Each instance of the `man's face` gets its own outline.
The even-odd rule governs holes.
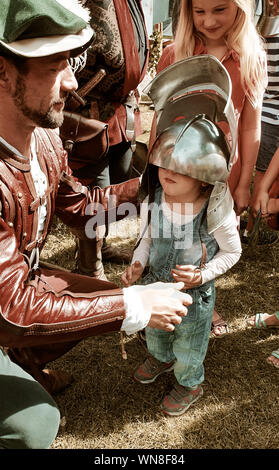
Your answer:
[[[23,117],[36,126],[53,129],[61,126],[63,122],[63,108],[69,92],[77,88],[77,82],[68,63],[69,53],[65,52],[42,58],[28,59],[26,63],[25,72],[17,70],[11,93],[14,104]]]

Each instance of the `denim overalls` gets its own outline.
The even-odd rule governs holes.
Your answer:
[[[179,384],[188,387],[192,387],[203,382],[204,378],[204,370],[203,363],[208,345],[213,312],[215,301],[215,290],[214,279],[201,286],[187,290],[193,299],[193,304],[188,307],[188,314],[183,319],[180,325],[176,325],[174,332],[169,333],[162,330],[146,327],[146,339],[149,352],[156,358],[162,362],[169,362],[176,359],[174,374]],[[151,217],[151,243],[149,260],[150,264],[150,272],[142,279],[141,284],[147,284],[158,281],[173,282],[170,270],[178,264],[185,265],[189,264],[199,266],[202,259],[201,239],[206,247],[206,262],[210,261],[217,252],[219,248],[214,236],[208,234],[206,217],[207,203],[203,207],[199,214],[192,220],[184,225],[175,225],[164,217],[162,210],[157,210],[160,205],[162,197],[162,188],[155,190],[155,199]]]

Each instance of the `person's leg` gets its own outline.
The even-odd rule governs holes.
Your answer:
[[[188,387],[192,387],[202,383],[204,380],[204,368],[203,364],[207,349],[209,340],[212,314],[215,300],[215,288],[213,283],[208,286],[203,286],[191,293],[193,300],[193,304],[188,307],[188,312],[186,317],[184,317],[180,325],[176,326],[175,333],[175,338],[173,344],[173,351],[176,358],[174,373],[179,384]]]
[[[81,336],[77,340],[77,332],[70,328],[63,330],[63,336],[68,333],[69,337],[60,338],[60,342],[55,342],[55,334],[53,337],[53,343],[48,341],[44,342],[44,335],[39,333],[40,339],[35,335],[34,341],[31,346],[18,348],[9,348],[7,351],[11,360],[23,369],[45,388],[51,396],[55,395],[71,385],[74,379],[73,375],[63,370],[48,368],[48,364],[61,357],[77,345],[81,338],[92,336],[92,325],[84,325]],[[62,296],[66,293],[71,293],[73,297],[88,298],[87,309],[90,305],[90,297],[94,303],[96,291],[108,291],[116,287],[115,283],[94,279],[89,276],[84,276],[76,274],[49,263],[40,263],[38,274],[36,291],[39,292],[47,285],[50,291],[58,293]],[[101,332],[103,334],[112,329],[110,321],[106,325],[102,325]],[[61,311],[62,317],[64,312]]]
[[[261,182],[265,174],[265,171],[261,171],[257,170],[255,172],[254,181],[253,192],[252,197],[258,190]],[[252,230],[253,226],[253,220],[250,214],[249,213],[247,225],[245,231],[244,236],[247,236],[250,231]]]
[[[50,447],[56,436],[59,428],[60,418],[60,414],[56,404],[52,398],[41,385],[37,382],[27,373],[17,365],[11,361],[7,354],[0,350],[0,449],[45,449]]]
[[[169,363],[175,359],[175,357],[172,349],[173,337],[173,333],[148,327],[145,328],[146,339],[148,350],[151,355],[161,362]]]
[[[131,143],[124,141],[110,147],[109,152],[109,172],[110,184],[119,184],[130,179],[131,178],[132,162],[132,157],[133,153],[131,147]],[[131,251],[124,248],[117,247],[117,250],[112,246],[106,243],[106,238],[104,238],[102,248],[102,259],[109,262],[124,263],[122,262],[129,263],[132,257]]]
[[[81,274],[103,280],[107,280],[104,271],[102,260],[102,253],[103,239],[98,240],[94,239],[81,239],[77,240],[77,258],[76,267],[75,271]],[[103,189],[110,184],[109,169],[109,159],[106,155],[107,165],[102,170],[99,174],[95,174],[90,186],[98,186]]]
[[[256,170],[254,180],[253,190],[252,195],[252,199],[258,188],[273,156],[277,149],[279,144],[279,126],[263,122],[262,121],[261,128],[261,141],[257,158],[256,165]],[[268,245],[272,244],[277,241],[279,235],[275,232],[268,232],[268,237],[263,232],[262,236],[260,231],[258,244]],[[250,214],[249,214],[246,228],[243,233],[242,240],[244,243],[248,241],[248,234],[252,231],[254,222]]]
[[[258,313],[248,319],[247,325],[253,328],[260,329],[273,329],[271,328],[279,329],[279,310],[273,314],[263,313]],[[274,351],[273,351],[267,359],[268,363],[277,368],[279,368],[279,349]]]
[[[279,311],[273,314],[263,313],[258,313],[250,318],[249,317],[248,323],[247,321],[248,326],[259,329],[274,328],[279,328]]]
[[[209,339],[211,322],[215,299],[215,288],[213,282],[208,286],[203,286],[199,289],[192,291],[193,303],[188,309],[188,314],[183,319],[180,325],[176,326],[174,339],[172,348],[176,359],[174,366],[174,372],[177,382],[174,387],[164,398],[161,404],[161,410],[166,414],[172,416],[179,416],[186,412],[191,405],[203,395],[203,390],[201,385],[204,380],[204,367],[203,363],[206,355]]]
[[[103,280],[107,280],[104,271],[103,260],[114,262],[130,262],[131,258],[131,253],[120,249],[116,250],[106,243],[106,237],[97,241],[96,239],[78,240],[77,249],[77,265],[76,272],[89,276]],[[117,184],[125,181],[129,179],[131,175],[131,166],[132,152],[130,142],[122,142],[112,146],[111,145],[107,154],[104,158],[104,164],[99,172],[92,168],[92,172],[87,176],[91,178],[91,186],[98,186],[103,189],[111,184]]]
[[[274,351],[273,351],[269,357],[267,358],[267,362],[271,365],[277,368],[279,368],[279,349],[278,349]]]
[[[104,269],[102,261],[102,251],[103,239],[98,240],[94,239],[82,239],[77,240],[77,256],[76,267],[75,271],[80,274],[93,277],[102,280],[108,280],[104,272]]]
[[[211,331],[214,337],[216,338],[220,338],[227,334],[229,330],[227,323],[215,309],[214,308],[212,319],[211,327]]]
[[[174,366],[175,357],[172,350],[173,334],[162,330],[146,327],[145,329],[145,333],[148,355],[147,359],[137,368],[134,374],[134,379],[139,382],[146,384],[154,382],[159,375],[173,370]]]
[[[111,184],[118,184],[128,180],[131,178],[132,161],[132,157],[133,153],[131,147],[131,143],[125,141],[111,147],[109,155],[109,166],[110,180]]]

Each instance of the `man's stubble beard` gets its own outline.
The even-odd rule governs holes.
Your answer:
[[[36,126],[44,128],[56,129],[62,125],[64,117],[63,116],[63,112],[59,113],[55,112],[52,107],[54,103],[51,103],[47,111],[42,113],[40,110],[36,110],[29,107],[25,99],[26,93],[26,83],[23,77],[18,74],[15,86],[15,90],[12,94],[13,101],[17,108],[21,111],[24,116],[32,121]]]

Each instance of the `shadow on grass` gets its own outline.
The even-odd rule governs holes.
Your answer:
[[[128,362],[121,359],[118,334],[92,338],[81,343],[65,356],[56,362],[57,367],[62,367],[75,375],[75,384],[56,399],[63,415],[66,416],[67,425],[59,433],[63,446],[67,446],[67,439],[71,435],[78,447],[84,445],[88,448],[196,448],[200,449],[221,448],[243,449],[248,448],[278,448],[278,424],[279,418],[278,393],[279,377],[278,370],[268,365],[265,360],[272,350],[279,347],[279,336],[270,331],[240,330],[230,333],[222,339],[210,339],[205,365],[204,397],[182,416],[177,418],[166,418],[159,411],[159,405],[165,394],[172,388],[174,381],[173,373],[160,376],[153,384],[145,385],[136,383],[133,378],[133,372],[146,356],[144,350],[135,337],[126,339],[126,348],[128,355]],[[149,430],[149,436],[139,431],[145,427]],[[134,436],[127,429],[133,430]],[[166,442],[162,441],[161,434]]]
[[[278,370],[267,364],[266,359],[270,352],[279,347],[279,330],[258,330],[246,328],[246,320],[255,313],[262,311],[272,312],[278,310],[278,276],[276,271],[279,259],[279,246],[269,248],[244,249],[241,259],[230,271],[216,281],[217,294],[216,309],[228,322],[231,333],[220,339],[210,339],[205,365],[204,397],[190,408],[186,414],[177,418],[166,418],[159,411],[159,405],[166,392],[172,388],[174,378],[172,373],[161,376],[153,384],[145,385],[136,383],[133,379],[134,369],[145,359],[145,352],[134,335],[125,340],[128,360],[124,361],[121,356],[118,334],[90,338],[78,344],[72,351],[53,363],[54,367],[61,368],[73,373],[76,382],[56,399],[62,414],[66,417],[66,426],[60,430],[55,446],[61,448],[107,448],[124,449],[128,448],[231,449],[273,449],[279,447],[279,434],[278,430],[279,414],[278,397],[279,375]],[[124,267],[115,265],[112,273],[105,273],[116,282]],[[65,252],[59,255],[63,265]],[[57,263],[57,257],[46,261]]]

